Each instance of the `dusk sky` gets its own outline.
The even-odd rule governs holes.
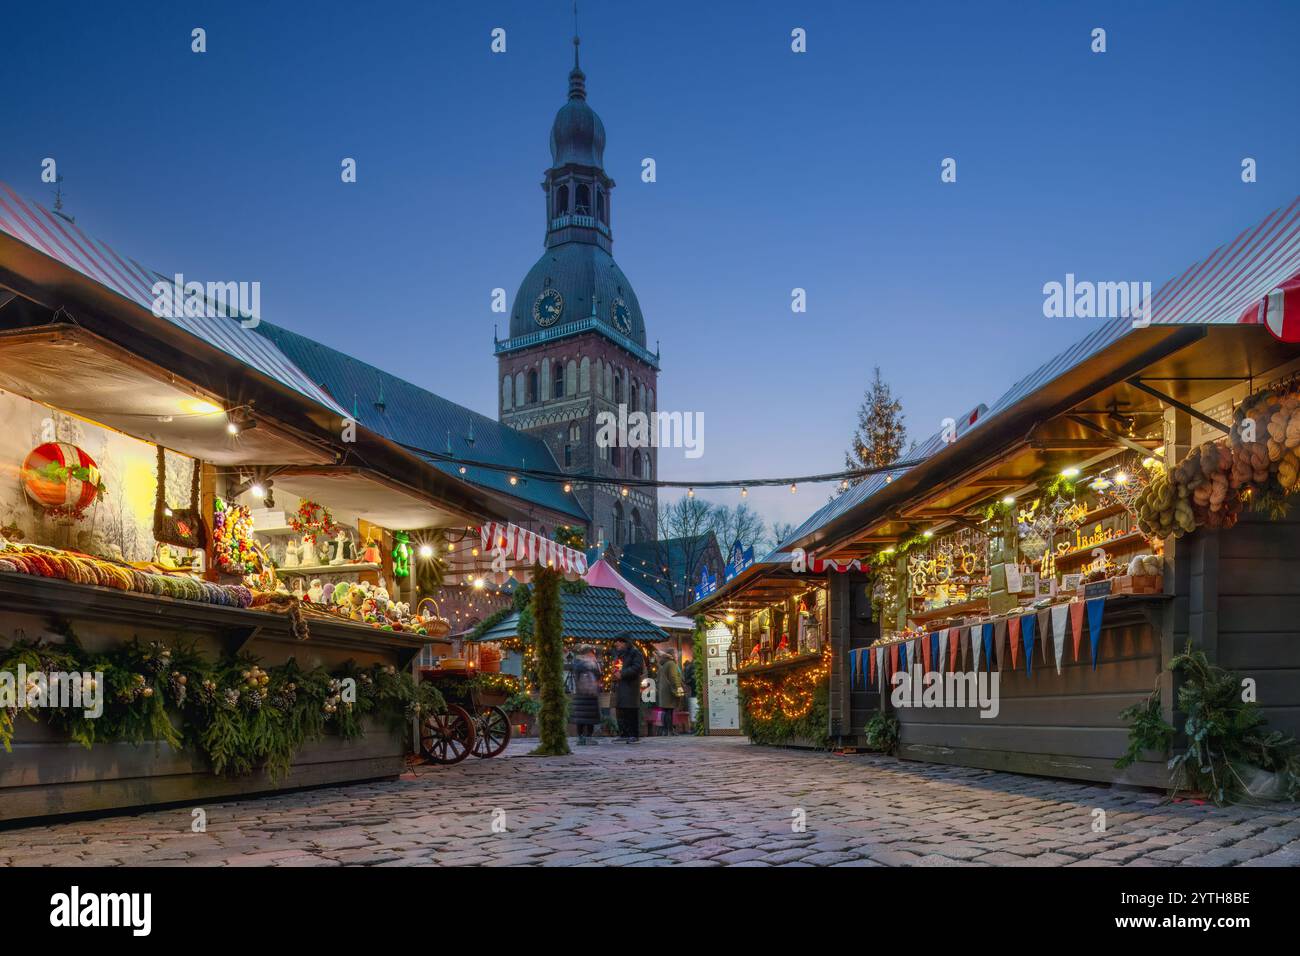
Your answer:
[[[863,390],[876,364],[902,399],[911,436],[923,440],[947,417],[995,399],[1012,382],[1090,330],[1092,319],[1044,319],[1042,285],[1071,273],[1086,280],[1163,282],[1300,192],[1300,128],[1294,118],[1300,3],[1105,3],[625,2],[581,0],[582,62],[590,101],[607,129],[615,257],[638,291],[651,348],[662,347],[659,408],[705,414],[703,458],[663,453],[659,477],[696,480],[810,473],[840,468]],[[2,180],[48,206],[54,189],[40,182],[41,160],[53,156],[65,178],[65,208],[85,230],[153,268],[196,280],[261,282],[262,317],[346,351],[492,417],[498,408],[493,323],[505,334],[509,318],[489,311],[493,287],[514,291],[542,250],[549,127],[565,97],[572,58],[570,0],[468,3],[12,3],[5,12]],[[772,520],[799,521],[825,502],[829,487],[753,492],[748,500]],[[191,53],[190,29],[207,29],[208,53]],[[358,160],[358,183],[340,182],[342,158]],[[792,288],[807,289],[808,313],[790,311]],[[1242,158],[1258,161],[1258,183],[1241,182]],[[790,51],[793,28],[807,29],[808,53]],[[489,51],[494,27],[507,30],[507,53]],[[1092,28],[1107,30],[1107,52],[1090,52]],[[641,182],[642,158],[656,159],[658,182]],[[939,181],[944,158],[957,160],[957,183]],[[734,505],[737,491],[711,497]]]

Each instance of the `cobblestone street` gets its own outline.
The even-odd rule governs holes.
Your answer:
[[[633,747],[605,742],[556,760],[527,758],[532,741],[514,742],[507,754],[487,762],[471,759],[451,768],[421,768],[399,780],[206,805],[207,832],[191,833],[191,807],[0,831],[1,865],[291,866],[382,865],[771,865],[1300,866],[1300,816],[1295,807],[1219,809],[1190,803],[1162,804],[1158,794],[901,761],[875,756],[844,756],[756,747],[734,737],[645,740]],[[1105,832],[1093,832],[1094,811],[1105,811]]]

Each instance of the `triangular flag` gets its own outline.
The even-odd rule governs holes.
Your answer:
[[[854,672],[853,687],[865,690],[865,675],[863,672],[863,649],[858,649],[853,652],[853,668]]]
[[[978,673],[982,647],[980,637],[980,627],[976,625],[969,628],[969,637],[972,651],[973,665],[972,670]]]
[[[1013,617],[1008,620],[1008,632],[1010,641],[1012,670],[1017,667],[1018,654],[1020,639],[1020,635],[1021,621],[1020,617]]]
[[[899,650],[899,669],[905,672],[908,670],[908,642],[903,642],[897,645]]]
[[[929,636],[927,635],[918,639],[922,646],[922,654],[924,667],[924,671],[928,673],[932,670],[931,663],[931,650]]]
[[[1027,674],[1032,674],[1032,658],[1036,635],[1036,616],[1032,613],[1023,615],[1020,619],[1020,628],[1026,656]]]
[[[1048,664],[1048,657],[1047,642],[1049,631],[1049,623],[1050,613],[1046,608],[1038,611],[1036,616],[1037,622],[1038,643],[1041,649],[1043,663]]]
[[[1073,636],[1074,659],[1077,663],[1079,659],[1079,649],[1083,626],[1083,622],[1084,606],[1082,602],[1075,601],[1069,604],[1071,625]]]
[[[1065,644],[1066,631],[1068,626],[1069,605],[1063,603],[1051,606],[1051,622],[1057,673],[1060,675]]]
[[[957,664],[960,651],[960,628],[953,627],[948,629],[949,655],[949,670],[954,672],[958,669]]]
[[[877,647],[875,653],[874,658],[877,686],[883,691],[885,672],[885,647]]]
[[[987,622],[982,625],[982,636],[986,666],[986,669],[990,672],[992,671],[993,653],[992,638],[993,640],[993,625]]]
[[[1092,658],[1092,665],[1094,672],[1097,666],[1100,635],[1105,602],[1105,597],[1098,597],[1087,602],[1087,609]]]
[[[1007,623],[1006,619],[1000,619],[995,622],[994,626],[997,666],[1000,671],[1004,668],[1007,634]]]
[[[875,686],[875,675],[878,653],[878,649],[868,648],[868,679],[871,686]]]
[[[949,635],[948,630],[938,632],[938,656],[941,668],[945,665],[942,663],[948,659]]]
[[[941,672],[943,667],[943,660],[941,655],[939,633],[937,632],[932,632],[928,635],[931,647],[931,657],[934,662],[934,669]]]
[[[898,671],[899,667],[899,650],[900,646],[897,642],[890,645],[890,666],[889,675],[890,679],[894,673]]]

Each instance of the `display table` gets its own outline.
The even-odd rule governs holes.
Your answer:
[[[33,723],[20,714],[15,721],[12,754],[0,753],[0,820],[169,803],[188,803],[289,788],[397,777],[402,770],[409,735],[385,721],[363,717],[364,735],[345,740],[331,734],[304,743],[284,778],[273,780],[262,769],[246,776],[216,775],[201,753],[160,743],[99,742],[88,749],[52,729],[42,718]],[[363,668],[378,664],[404,669],[429,639],[410,633],[387,631],[345,620],[309,619],[309,638],[297,640],[286,615],[260,610],[205,604],[33,576],[0,573],[0,641],[24,640],[62,643],[71,632],[87,651],[104,651],[132,641],[191,645],[211,661],[248,652],[269,668],[293,659],[304,669],[322,667],[333,670],[350,661]]]

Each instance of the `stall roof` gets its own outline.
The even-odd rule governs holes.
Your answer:
[[[615,569],[603,558],[591,564],[584,579],[592,586],[614,588],[623,594],[629,611],[663,629],[692,630],[694,626],[691,618],[680,615],[635,587]]]
[[[155,272],[86,233],[73,222],[23,198],[5,183],[0,182],[0,231],[87,277],[126,299],[152,312],[154,303],[152,288],[156,282],[172,283],[174,277]],[[339,415],[347,414],[269,340],[242,324],[238,316],[195,317],[166,315],[166,319],[176,326]]]
[[[614,588],[589,585],[579,591],[571,591],[562,587],[560,595],[564,637],[582,641],[607,642],[625,634],[633,639],[654,642],[668,641],[669,636],[664,630],[631,612],[621,592]],[[492,641],[516,637],[519,614],[515,612],[508,615],[480,636],[477,640]]]
[[[442,471],[495,492],[586,522],[586,515],[572,494],[566,494],[560,483],[531,478],[510,486],[508,472],[469,466],[465,475],[460,475],[458,464],[421,453],[418,449],[449,453],[465,460],[486,462],[506,467],[559,469],[549,450],[543,441],[468,409],[351,356],[264,320],[256,329],[339,402],[351,408],[354,419],[368,429],[404,447]]]
[[[782,543],[782,547],[820,547],[828,554],[853,534],[921,484],[930,470],[953,465],[955,457],[986,457],[1006,448],[1007,436],[1069,408],[1084,397],[1111,390],[1108,397],[1130,399],[1141,396],[1126,380],[1142,372],[1170,380],[1173,396],[1185,402],[1207,393],[1210,381],[1229,366],[1254,375],[1285,359],[1289,350],[1257,327],[1234,336],[1230,329],[1256,324],[1255,305],[1273,289],[1300,273],[1300,198],[1296,198],[1163,285],[1153,297],[1150,326],[1135,328],[1131,319],[1111,319],[1013,385],[953,443],[945,443],[933,436],[909,457],[921,462],[905,471],[868,478],[812,515]],[[1015,486],[1020,476],[986,477],[987,489]],[[1179,352],[1202,340],[1194,361]],[[884,495],[891,478],[901,486]],[[1239,340],[1249,339],[1249,349]]]

